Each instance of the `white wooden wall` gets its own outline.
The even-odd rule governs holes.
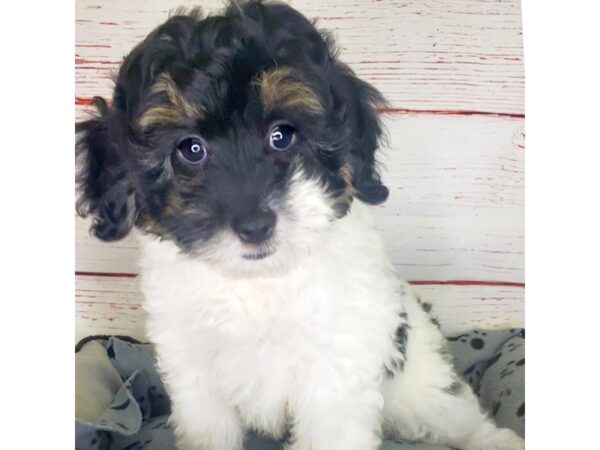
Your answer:
[[[385,119],[391,141],[381,158],[385,165],[384,180],[392,191],[388,203],[374,210],[399,274],[417,285],[424,297],[432,302],[446,334],[476,327],[513,327],[524,325],[524,80],[520,0],[336,0],[295,0],[290,3],[310,18],[319,18],[319,27],[334,31],[342,50],[342,58],[362,77],[380,89],[392,104]],[[154,27],[166,19],[169,11],[181,5],[197,6],[199,2],[186,0],[76,0],[76,117],[85,118],[88,103],[94,95],[111,97],[112,77],[124,55]],[[136,283],[137,242],[131,238],[107,245],[88,236],[88,221],[76,218],[76,311],[77,337],[98,333],[127,334],[143,338],[142,298]],[[200,3],[205,12],[219,10],[222,0],[205,0]]]

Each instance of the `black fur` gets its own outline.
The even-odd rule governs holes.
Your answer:
[[[458,381],[455,381],[449,386],[443,389],[443,391],[452,395],[457,396],[464,390],[465,386],[462,382]]]
[[[403,370],[406,359],[406,351],[410,326],[406,321],[407,317],[406,313],[401,313],[400,316],[404,320],[396,329],[394,337],[394,345],[400,356],[392,359],[389,363],[384,365],[384,371],[387,377],[391,378],[398,372]]]
[[[228,226],[239,216],[260,208],[267,194],[284,199],[290,175],[296,165],[301,165],[304,171],[325,181],[330,197],[340,198],[338,216],[345,214],[354,195],[365,203],[376,204],[385,201],[389,191],[381,182],[376,168],[375,153],[383,131],[376,108],[385,106],[385,101],[376,89],[357,78],[347,66],[337,60],[337,53],[331,36],[317,30],[305,17],[287,5],[260,1],[247,1],[229,5],[223,14],[202,19],[198,10],[177,14],[156,29],[126,57],[119,71],[111,105],[98,97],[94,101],[97,116],[77,125],[78,183],[81,194],[78,204],[79,215],[93,215],[92,232],[102,240],[121,239],[135,225],[174,241],[184,250],[208,239],[222,227]],[[254,81],[263,72],[277,67],[292,67],[294,78],[310,87],[323,107],[318,111],[308,109],[264,111]],[[144,111],[165,101],[165,94],[158,94],[151,89],[161,75],[168,74],[189,104],[204,112],[203,118],[141,128],[138,121]],[[293,150],[283,154],[269,153],[265,138],[270,122],[283,118],[296,126],[298,140]],[[203,168],[191,168],[175,156],[178,143],[188,136],[200,136],[209,146],[210,160]],[[342,167],[351,169],[352,195],[348,195],[347,177],[343,176]]]

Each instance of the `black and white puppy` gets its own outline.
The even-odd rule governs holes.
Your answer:
[[[105,241],[120,239],[135,228],[142,246],[141,281],[148,317],[147,334],[157,347],[159,367],[172,399],[172,420],[180,449],[242,450],[245,430],[253,429],[277,438],[289,433],[288,450],[376,450],[385,433],[472,450],[514,450],[524,448],[522,439],[508,429],[499,429],[481,412],[472,391],[459,380],[444,350],[444,339],[409,286],[397,278],[365,205],[385,202],[388,192],[376,170],[375,153],[383,130],[376,109],[386,105],[381,95],[338,60],[332,39],[291,7],[276,2],[232,2],[223,14],[201,18],[199,12],[178,13],[156,29],[123,60],[111,103],[95,98],[96,116],[78,124],[79,214],[93,216],[92,234]]]

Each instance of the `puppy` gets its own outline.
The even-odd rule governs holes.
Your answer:
[[[523,440],[507,429],[499,429],[479,410],[476,397],[454,372],[442,335],[409,285],[397,278],[365,205],[381,204],[389,195],[377,172],[375,154],[383,130],[376,109],[386,105],[380,93],[338,60],[332,37],[319,31],[301,14],[283,3],[232,2],[221,15],[201,18],[199,11],[177,13],[154,31],[126,57],[117,76],[112,103],[95,98],[96,116],[78,124],[78,212],[93,217],[92,234],[105,241],[119,240],[135,228],[142,246],[141,281],[148,316],[147,334],[157,347],[158,365],[172,400],[172,419],[179,449],[242,450],[245,430],[255,430],[279,439],[287,435],[287,450],[376,450],[385,434],[472,450],[524,449]]]

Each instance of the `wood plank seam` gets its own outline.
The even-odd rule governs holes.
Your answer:
[[[500,286],[519,287],[524,288],[526,283],[502,281],[482,280],[462,280],[409,280],[409,283],[416,285],[446,285],[469,286]],[[79,271],[75,271],[75,276],[87,276],[121,278],[136,278],[139,274],[133,273],[103,272]]]

